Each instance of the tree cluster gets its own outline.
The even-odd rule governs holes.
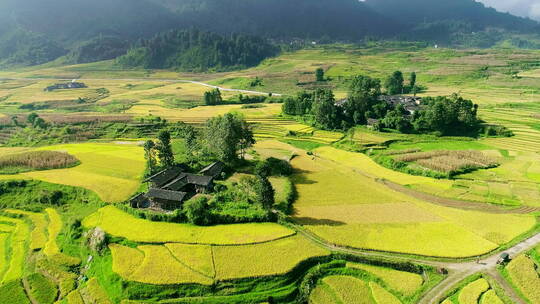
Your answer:
[[[147,168],[149,175],[151,175],[157,172],[161,169],[171,167],[175,165],[175,161],[174,154],[172,149],[171,140],[171,135],[169,131],[161,131],[158,135],[158,141],[149,140],[145,142],[144,147],[145,154],[145,158],[147,162]]]
[[[205,92],[203,97],[205,105],[217,105],[222,103],[223,101],[221,93],[219,89],[217,88],[210,91]]]
[[[386,79],[385,84],[386,93],[390,95],[409,94],[413,94],[415,95],[421,91],[422,87],[418,86],[416,80],[417,80],[417,76],[415,72],[411,72],[408,84],[405,84],[405,80],[402,71],[396,71]]]
[[[222,36],[214,33],[193,30],[174,30],[159,34],[150,39],[141,39],[129,50],[127,54],[118,58],[117,62],[122,65],[128,67],[159,68],[170,68],[187,71],[226,70],[255,66],[265,59],[279,54],[279,48],[260,38],[243,35]]]

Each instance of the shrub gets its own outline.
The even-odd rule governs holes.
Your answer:
[[[208,198],[202,196],[190,200],[184,203],[183,210],[189,222],[196,225],[206,225],[210,223],[207,212],[208,208]]]

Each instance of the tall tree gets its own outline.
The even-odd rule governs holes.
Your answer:
[[[392,75],[388,77],[385,83],[385,87],[387,91],[387,93],[391,95],[402,94],[404,90],[404,80],[403,73],[400,71],[395,71]]]
[[[325,72],[324,74],[324,70],[323,68],[319,68],[317,69],[316,70],[316,80],[317,82],[321,82],[325,80],[324,78]]]
[[[169,167],[173,166],[175,162],[174,157],[174,156],[171,144],[171,136],[169,132],[167,131],[161,131],[158,135],[158,141],[159,141],[157,146],[158,156],[163,166],[168,167]]]
[[[316,125],[324,129],[333,129],[341,127],[341,122],[339,119],[339,110],[335,103],[335,99],[332,91],[327,89],[318,89],[313,96],[313,106],[312,110],[314,117]]]
[[[275,202],[274,195],[275,195],[275,191],[267,177],[257,176],[257,185],[256,194],[257,200],[265,209],[270,210],[273,206]]]
[[[253,137],[253,134],[249,126],[241,116],[229,113],[222,116],[218,116],[210,119],[206,122],[206,126],[203,132],[203,144],[205,152],[225,162],[231,162],[237,160],[240,152],[242,156],[246,149],[253,145],[255,141]]]
[[[154,152],[155,145],[154,141],[150,140],[147,140],[144,145],[145,156],[147,163],[147,167],[150,173],[151,174],[155,173],[155,172],[157,165]]]

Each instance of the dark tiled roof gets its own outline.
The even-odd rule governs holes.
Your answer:
[[[183,192],[167,190],[152,188],[153,189],[150,189],[146,195],[147,197],[152,198],[162,199],[165,200],[182,202],[188,193]]]
[[[146,179],[145,182],[151,182],[156,185],[154,186],[161,187],[174,179],[182,173],[180,168],[171,168],[162,171]]]
[[[138,204],[143,202],[147,199],[146,196],[142,193],[140,193],[130,199],[130,202],[133,204]]]
[[[168,190],[178,191],[185,187],[188,183],[187,178],[187,174],[183,173],[182,173],[174,179],[168,183],[162,186],[161,188]]]
[[[204,176],[191,174],[187,174],[187,182],[190,184],[192,184],[200,186],[208,186],[212,183],[213,179],[213,177],[211,176]]]
[[[206,167],[199,172],[201,174],[208,176],[217,177],[222,172],[225,165],[223,162],[219,161],[218,161]]]

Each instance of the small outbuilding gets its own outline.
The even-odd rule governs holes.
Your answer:
[[[173,210],[181,208],[183,202],[187,194],[186,192],[174,191],[161,189],[151,188],[145,196],[152,202],[150,207],[167,210]]]
[[[223,171],[225,167],[224,163],[220,161],[216,162],[215,162],[204,168],[198,173],[205,176],[210,176],[214,178],[216,178],[220,176]]]

